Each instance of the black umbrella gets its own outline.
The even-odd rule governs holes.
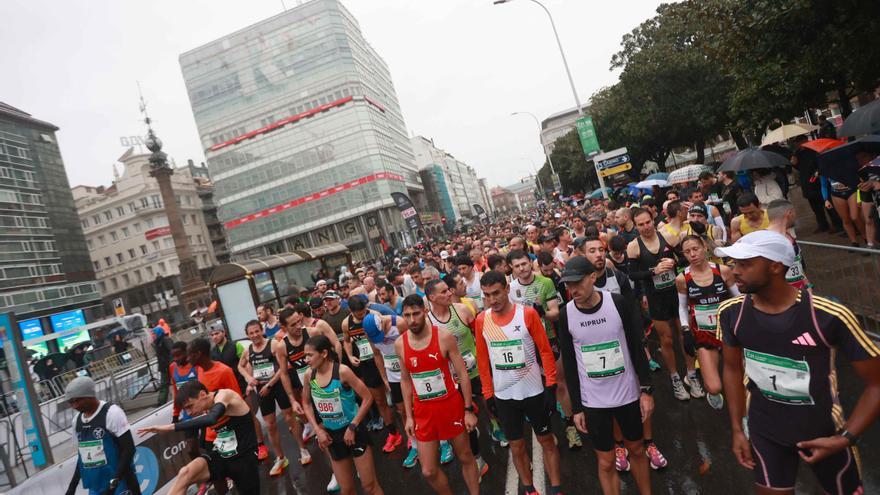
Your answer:
[[[113,329],[107,334],[107,338],[111,338],[117,334],[121,334],[124,337],[128,332],[127,328],[121,327],[117,327]]]
[[[742,171],[756,169],[779,167],[783,168],[789,165],[789,160],[775,152],[752,147],[740,151],[732,157],[726,160],[716,172],[733,171]]]
[[[63,353],[52,353],[38,360],[34,365],[34,370],[41,379],[50,379],[68,370],[67,364],[71,357]]]
[[[869,135],[819,154],[818,159],[819,173],[828,178],[845,184],[854,188],[860,181],[858,174],[859,165],[856,159],[856,153],[863,151],[875,155],[880,154],[880,135]]]
[[[880,98],[859,108],[848,117],[837,131],[838,138],[857,136],[880,133]]]

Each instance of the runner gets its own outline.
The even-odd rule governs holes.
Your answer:
[[[769,222],[767,230],[777,232],[785,236],[792,244],[795,254],[795,260],[786,273],[786,281],[791,285],[799,289],[804,288],[810,288],[811,286],[805,275],[801,248],[792,234],[796,223],[796,211],[793,204],[787,200],[783,199],[778,199],[770,202],[767,207],[767,214]]]
[[[432,325],[428,326],[423,298],[409,295],[403,302],[404,317],[410,328],[395,344],[395,353],[403,359],[401,371],[401,385],[407,418],[406,425],[407,435],[417,437],[420,463],[423,475],[435,492],[441,495],[452,495],[448,479],[439,466],[439,441],[449,441],[461,465],[462,475],[471,495],[479,494],[479,471],[468,442],[467,433],[475,429],[477,422],[476,409],[473,404],[470,380],[460,380],[460,394],[456,392],[453,371],[459,376],[467,376],[467,367],[459,351],[454,336]]]
[[[676,313],[677,301],[675,288],[676,264],[673,248],[679,239],[655,229],[649,211],[642,209],[636,209],[633,216],[640,236],[628,245],[627,252],[629,263],[629,277],[634,281],[643,281],[648,310],[654,327],[659,337],[663,360],[670,374],[674,396],[679,400],[687,400],[691,397],[702,398],[705,393],[696,377],[695,362],[693,357],[685,355],[687,374],[683,384],[678,371],[676,357],[673,347],[674,341],[673,334],[678,325]],[[685,383],[690,389],[690,393],[684,388]]]
[[[67,495],[74,495],[82,479],[82,486],[92,495],[106,494],[121,495],[141,495],[133,463],[135,448],[127,417],[122,409],[117,405],[98,400],[95,391],[95,383],[90,376],[75,377],[65,387],[65,399],[77,413],[73,423],[73,439],[77,447],[77,464],[72,478],[66,491]]]
[[[700,204],[706,212],[707,225],[711,225],[717,228],[721,235],[713,237],[723,244],[726,240],[726,230],[724,220],[718,208],[706,201],[705,193],[699,188],[695,188],[689,193],[688,215],[690,216],[695,205]],[[710,173],[706,180],[707,183],[715,180],[713,175]],[[715,195],[716,201],[720,201],[717,191]],[[714,183],[707,185],[711,189],[714,185]]]
[[[269,443],[276,457],[269,474],[275,476],[281,475],[289,463],[281,448],[280,437],[276,420],[276,403],[280,407],[289,427],[293,427],[294,419],[291,409],[293,394],[287,370],[285,347],[282,343],[274,339],[269,340],[265,336],[259,321],[252,320],[246,324],[246,333],[252,344],[243,351],[238,367],[247,384],[246,395],[254,391],[258,394],[259,408],[269,433]],[[300,446],[300,451],[304,449],[301,435],[297,434],[295,438]]]
[[[683,228],[687,220],[688,210],[680,200],[672,200],[667,204],[665,209],[668,217],[665,222],[661,224],[659,228],[666,236],[672,239],[678,239]],[[635,213],[632,218],[635,220]]]
[[[428,317],[431,324],[452,334],[455,339],[459,351],[466,366],[468,378],[471,384],[472,397],[475,402],[482,396],[482,387],[480,381],[476,355],[476,347],[472,331],[470,327],[474,320],[474,314],[463,304],[453,302],[450,289],[444,281],[431,281],[426,287],[426,292],[431,308],[428,313]],[[471,450],[476,460],[481,477],[488,471],[488,465],[480,455],[478,429],[470,431],[470,440]],[[499,442],[506,441],[495,418],[490,415],[490,422],[493,439]],[[441,442],[441,463],[444,457],[443,446]],[[447,445],[446,449],[450,451],[448,455],[451,457],[451,450]],[[456,375],[456,381],[460,382],[461,378]]]
[[[541,319],[534,308],[512,303],[506,278],[499,272],[489,271],[480,279],[487,309],[478,315],[475,323],[477,354],[483,393],[488,408],[499,419],[502,429],[510,444],[513,461],[526,495],[538,493],[533,485],[529,457],[525,449],[524,432],[524,421],[528,420],[542,449],[544,461],[551,483],[551,494],[562,494],[559,454],[551,428],[550,417],[556,401],[556,368],[554,355]]]
[[[392,403],[402,418],[405,418],[405,411],[403,405],[403,398],[400,383],[400,359],[395,350],[394,344],[401,334],[408,330],[407,323],[396,315],[384,316],[370,313],[365,316],[363,322],[363,329],[374,349],[374,359],[390,393]],[[383,447],[383,452],[391,454],[402,442],[402,436],[394,419],[388,426],[389,434]],[[403,464],[407,468],[413,467],[417,459],[417,451],[413,454],[414,444]]]
[[[744,192],[737,197],[737,206],[741,214],[731,220],[730,239],[731,244],[736,242],[739,238],[751,232],[768,229],[769,221],[766,210],[762,209],[758,198],[755,194],[748,192]]]
[[[574,420],[580,432],[590,434],[598,461],[600,485],[604,494],[619,494],[621,485],[616,466],[614,422],[620,425],[626,448],[635,455],[631,460],[633,476],[641,494],[650,494],[651,490],[643,429],[642,423],[650,418],[654,407],[649,367],[641,349],[642,332],[631,307],[623,296],[595,289],[596,269],[585,257],[575,256],[567,263],[562,277],[573,297],[561,310],[559,323],[560,347],[566,370],[565,378],[572,393],[571,401],[575,412]]]
[[[720,410],[723,406],[722,386],[719,372],[719,352],[722,344],[715,336],[719,303],[739,294],[730,267],[707,261],[707,243],[699,236],[689,235],[682,240],[683,253],[689,265],[684,272],[676,277],[676,287],[678,295],[682,337],[685,353],[691,356],[697,355],[706,392],[706,400],[713,409]]]
[[[364,493],[379,495],[383,493],[378,481],[373,460],[370,438],[362,423],[372,405],[373,397],[364,384],[351,369],[339,362],[330,340],[321,334],[310,338],[305,345],[306,360],[311,368],[304,377],[303,402],[305,414],[316,433],[319,446],[330,454],[334,480],[338,480],[341,495],[355,495],[355,468]],[[315,411],[321,420],[319,424]],[[362,402],[358,407],[357,398]]]
[[[740,464],[753,471],[757,494],[794,494],[799,458],[809,463],[825,492],[839,494],[864,494],[858,456],[853,446],[859,437],[880,415],[880,350],[865,333],[850,310],[839,304],[786,284],[785,273],[794,262],[795,253],[788,239],[776,232],[762,231],[748,234],[735,244],[718,250],[736,260],[733,272],[738,288],[746,295],[727,300],[719,309],[718,335],[723,342],[723,380],[733,433],[733,450]],[[838,399],[834,357],[838,354],[845,355],[866,386],[847,421]],[[744,430],[747,390],[749,395],[748,429]],[[744,376],[748,376],[748,385],[744,387]]]
[[[337,336],[337,340],[341,343],[343,339],[342,323],[350,314],[349,310],[342,307],[340,294],[333,290],[327,290],[322,297],[324,310],[323,320],[329,324]],[[341,353],[337,355],[344,360],[348,357]]]
[[[264,303],[257,307],[258,318],[263,326],[264,333],[267,339],[270,339],[276,335],[282,327],[276,316],[274,305],[270,303]]]
[[[366,425],[369,430],[379,430],[384,427],[388,432],[388,438],[398,434],[394,425],[392,412],[387,402],[385,385],[374,358],[374,352],[369,340],[366,336],[362,324],[363,318],[369,313],[364,300],[357,297],[349,298],[350,315],[342,322],[343,338],[343,347],[354,371],[369,389],[373,397],[374,404],[378,410],[378,415]],[[418,287],[417,295],[422,290]]]
[[[482,292],[480,285],[480,275],[475,271],[471,260],[466,254],[454,256],[453,262],[457,271],[462,275],[466,288],[466,296],[474,301],[478,312],[483,310]]]
[[[510,284],[509,289],[510,298],[513,303],[534,308],[542,320],[555,360],[558,373],[564,373],[559,355],[554,324],[559,315],[560,297],[553,283],[549,278],[534,273],[534,269],[527,256],[523,251],[514,251],[508,254],[508,262],[513,270],[513,279]],[[573,422],[570,398],[564,381],[560,381],[556,390],[556,397],[560,405],[565,425],[566,437],[569,449],[574,450],[582,447],[582,442]]]
[[[444,280],[450,288],[453,302],[464,304],[469,309],[472,314],[476,314],[481,310],[478,309],[476,301],[468,297],[467,296],[467,285],[465,280],[461,273],[456,270],[452,270]]]
[[[226,389],[210,392],[200,381],[189,381],[178,392],[178,405],[193,418],[177,423],[140,428],[137,433],[142,436],[152,433],[195,430],[206,428],[213,429],[218,434],[212,451],[204,453],[181,469],[168,493],[172,495],[182,495],[186,493],[191,479],[197,482],[211,481],[215,486],[226,486],[226,478],[231,479],[240,495],[260,494],[260,475],[258,467],[256,434],[248,405],[236,391]]]

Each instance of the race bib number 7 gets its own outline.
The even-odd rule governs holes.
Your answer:
[[[625,360],[618,340],[591,345],[584,345],[580,346],[581,354],[581,358],[589,378],[606,378],[624,373],[625,369]]]

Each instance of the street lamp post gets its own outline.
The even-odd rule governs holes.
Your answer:
[[[550,153],[547,152],[543,137],[541,124],[538,118],[532,112],[513,112],[511,116],[522,115],[528,115],[534,120],[538,128],[539,134],[539,140],[546,159],[549,165],[553,182],[553,185],[555,192],[561,188],[557,185],[558,179],[551,158]]]
[[[579,116],[583,116],[583,111],[570,70],[552,15],[548,9],[539,0],[529,0],[542,8],[547,13],[560,53],[568,79],[576,104],[576,108]],[[604,180],[597,168],[597,175],[603,195],[608,200],[608,196],[605,187]],[[509,2],[513,0],[494,0],[493,4],[497,5]]]

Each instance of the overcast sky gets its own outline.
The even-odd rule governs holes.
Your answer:
[[[178,62],[179,54],[282,11],[281,0],[155,0],[144,2],[125,0],[2,0],[3,27],[0,31],[0,100],[61,127],[58,137],[71,184],[110,185],[113,164],[124,151],[119,137],[145,134],[138,108],[137,81],[141,82],[157,134],[166,142],[165,149],[181,166],[189,157],[200,163],[204,158]],[[540,118],[575,105],[546,14],[533,2],[521,0],[498,6],[487,0],[343,0],[370,42],[389,65],[409,133],[435,138],[435,144],[476,168],[493,185],[509,185],[544,162],[536,124],[529,116],[509,116],[513,111],[532,112]],[[618,49],[621,36],[655,13],[659,0],[543,0],[555,18],[581,101],[585,103],[593,92],[616,81],[618,75],[609,71],[609,59]],[[296,6],[296,0],[285,0],[288,9]]]

